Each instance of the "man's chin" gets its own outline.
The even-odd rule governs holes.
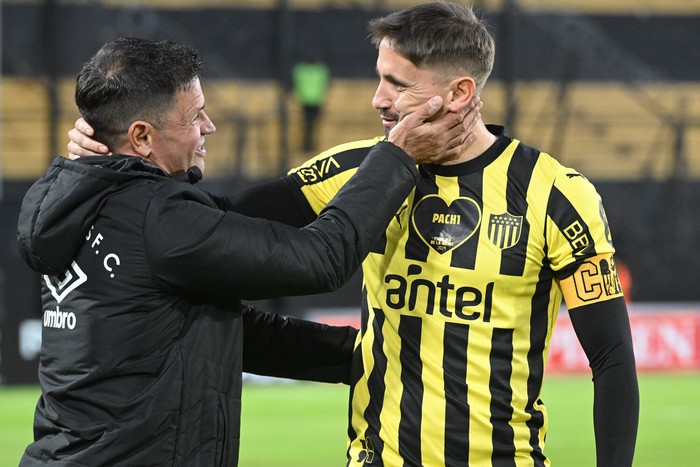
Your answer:
[[[396,127],[398,123],[394,122],[391,126],[387,127],[386,126],[384,127],[385,131],[385,136],[388,137],[391,131]]]
[[[196,161],[195,166],[199,168],[203,175],[205,171],[205,164],[204,160],[200,158],[200,159]]]

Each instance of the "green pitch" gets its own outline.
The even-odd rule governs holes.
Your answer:
[[[348,389],[345,385],[303,384],[248,385],[244,386],[240,467],[268,467],[282,465],[289,467],[328,467],[345,465],[345,427]],[[696,467],[700,458],[700,431],[696,428],[700,417],[700,373],[673,375],[640,375],[640,388],[642,405],[635,463],[635,467],[656,467],[661,466]],[[594,448],[592,428],[592,384],[589,377],[550,377],[546,382],[543,397],[550,415],[550,427],[545,449],[553,465],[563,467],[594,466]],[[0,466],[16,466],[26,444],[30,442],[33,411],[38,393],[37,387],[0,387]]]

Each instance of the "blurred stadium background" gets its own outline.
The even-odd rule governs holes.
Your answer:
[[[625,285],[630,304],[638,363],[642,372],[700,373],[700,100],[700,0],[474,0],[474,4],[488,21],[497,41],[496,65],[484,95],[483,121],[506,124],[510,134],[553,155],[590,178],[602,194],[620,260],[630,273]],[[320,123],[318,149],[380,134],[382,130],[370,102],[375,86],[375,51],[367,39],[366,24],[370,18],[419,2],[390,0],[4,0],[0,5],[1,50],[0,105],[0,386],[35,384],[41,329],[38,277],[23,265],[15,247],[17,213],[24,192],[55,156],[66,154],[67,133],[78,116],[73,101],[74,78],[81,66],[106,41],[124,35],[173,40],[195,46],[204,56],[207,111],[219,128],[209,139],[205,189],[226,194],[280,175],[312,155],[301,150],[301,110],[291,91],[291,66],[310,49],[318,51],[331,70],[332,83]],[[361,277],[357,277],[335,294],[259,302],[260,308],[332,322],[355,322]],[[564,312],[554,336],[550,372],[585,374],[586,365]]]

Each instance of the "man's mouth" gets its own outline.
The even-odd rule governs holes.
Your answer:
[[[393,115],[389,115],[382,113],[380,116],[382,123],[382,124],[385,128],[390,129],[397,124],[398,118],[398,116]]]

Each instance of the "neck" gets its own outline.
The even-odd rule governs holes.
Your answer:
[[[485,125],[482,121],[479,121],[473,130],[472,130],[476,137],[476,140],[457,158],[445,163],[445,165],[453,165],[468,161],[476,158],[485,152],[498,140],[497,136],[489,132]]]

